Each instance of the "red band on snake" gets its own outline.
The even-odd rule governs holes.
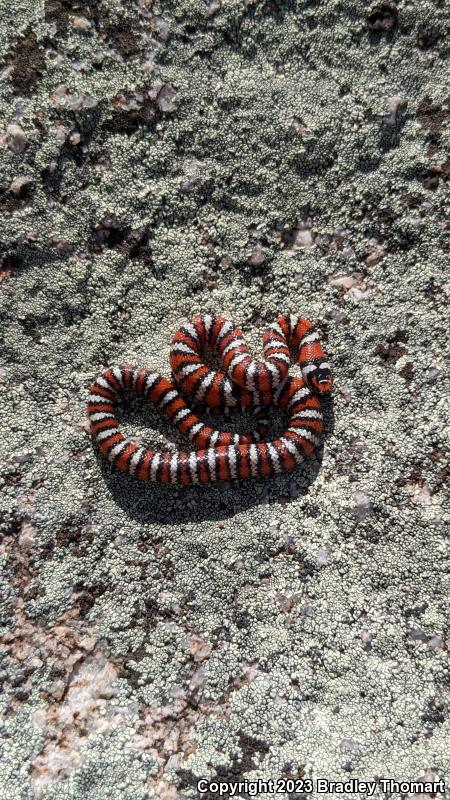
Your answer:
[[[323,429],[323,420],[318,396],[332,390],[331,371],[314,326],[305,318],[282,314],[265,331],[263,339],[264,361],[257,361],[252,357],[241,330],[222,317],[207,315],[197,316],[179,329],[173,338],[170,355],[172,382],[150,370],[126,365],[110,368],[97,377],[90,389],[88,409],[92,435],[102,452],[117,469],[143,480],[166,484],[193,484],[252,477],[259,478],[283,473],[295,468],[319,446]],[[159,452],[129,439],[120,430],[114,407],[118,395],[128,391],[141,395],[166,414],[176,428],[192,442],[195,448],[192,452]],[[185,400],[197,408],[200,404],[218,412],[233,408],[261,409],[278,406],[287,412],[288,426],[282,435],[271,441],[260,441],[260,433],[240,434],[217,430],[203,423]],[[214,371],[205,364],[205,354],[212,350],[223,366],[223,371]],[[293,358],[300,364],[302,378],[291,377],[288,373]]]

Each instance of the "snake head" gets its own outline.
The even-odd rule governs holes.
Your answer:
[[[321,394],[325,394],[331,392],[333,385],[333,380],[330,368],[327,366],[323,366],[316,369],[313,373],[308,376],[310,384],[314,390]]]

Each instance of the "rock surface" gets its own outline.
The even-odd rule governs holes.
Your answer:
[[[242,0],[22,1],[17,4],[0,2],[0,332],[1,338],[0,585],[0,796],[1,800],[185,800],[197,797],[198,779],[310,778],[415,780],[430,773],[450,781],[448,693],[450,372],[449,367],[449,163],[448,5],[434,0],[367,5],[356,0]],[[184,489],[144,486],[113,472],[97,459],[87,432],[85,405],[91,377],[109,364],[132,362],[167,374],[170,339],[183,318],[205,311],[225,314],[240,323],[257,349],[264,325],[280,311],[301,313],[320,324],[337,383],[323,451],[300,472],[267,482]],[[133,404],[122,415],[127,429],[158,444],[178,441],[152,411]],[[279,800],[304,796],[286,791]]]

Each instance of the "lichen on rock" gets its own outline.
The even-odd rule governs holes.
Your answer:
[[[410,781],[429,770],[448,778],[448,568],[449,480],[448,265],[449,95],[447,78],[449,9],[431,0],[374,4],[269,0],[163,0],[21,3],[0,5],[0,318],[1,322],[0,589],[1,662],[0,799],[181,800],[196,796],[197,778],[315,777],[372,779],[377,774]],[[84,406],[92,376],[110,364],[132,363],[168,374],[169,340],[183,319],[205,311],[223,314],[239,322],[257,351],[264,327],[280,310],[303,314],[319,323],[337,382],[323,449],[298,472],[269,481],[187,488],[144,485],[115,473],[98,458],[88,435]],[[134,401],[120,411],[124,427],[161,447],[181,443],[153,411]]]

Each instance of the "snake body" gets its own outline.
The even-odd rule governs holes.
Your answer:
[[[90,389],[88,411],[92,435],[102,452],[116,468],[140,479],[166,484],[196,484],[230,479],[276,475],[293,469],[317,448],[324,427],[318,395],[331,392],[332,386],[331,370],[314,327],[307,319],[282,313],[266,330],[263,337],[264,362],[252,357],[241,330],[223,317],[202,315],[181,326],[173,338],[170,354],[172,381],[148,369],[126,365],[109,368],[97,377]],[[174,426],[192,442],[195,448],[192,452],[157,452],[128,438],[120,431],[114,408],[117,397],[126,391],[142,395],[168,416]],[[185,398],[197,409],[201,406],[220,412],[235,408],[262,409],[275,406],[287,410],[288,426],[281,436],[271,441],[261,441],[264,423],[252,434],[239,434],[217,430],[205,424],[187,404]],[[205,354],[211,350],[223,365],[223,370],[215,371],[205,364]],[[302,379],[288,375],[292,355],[298,362],[302,371]]]

